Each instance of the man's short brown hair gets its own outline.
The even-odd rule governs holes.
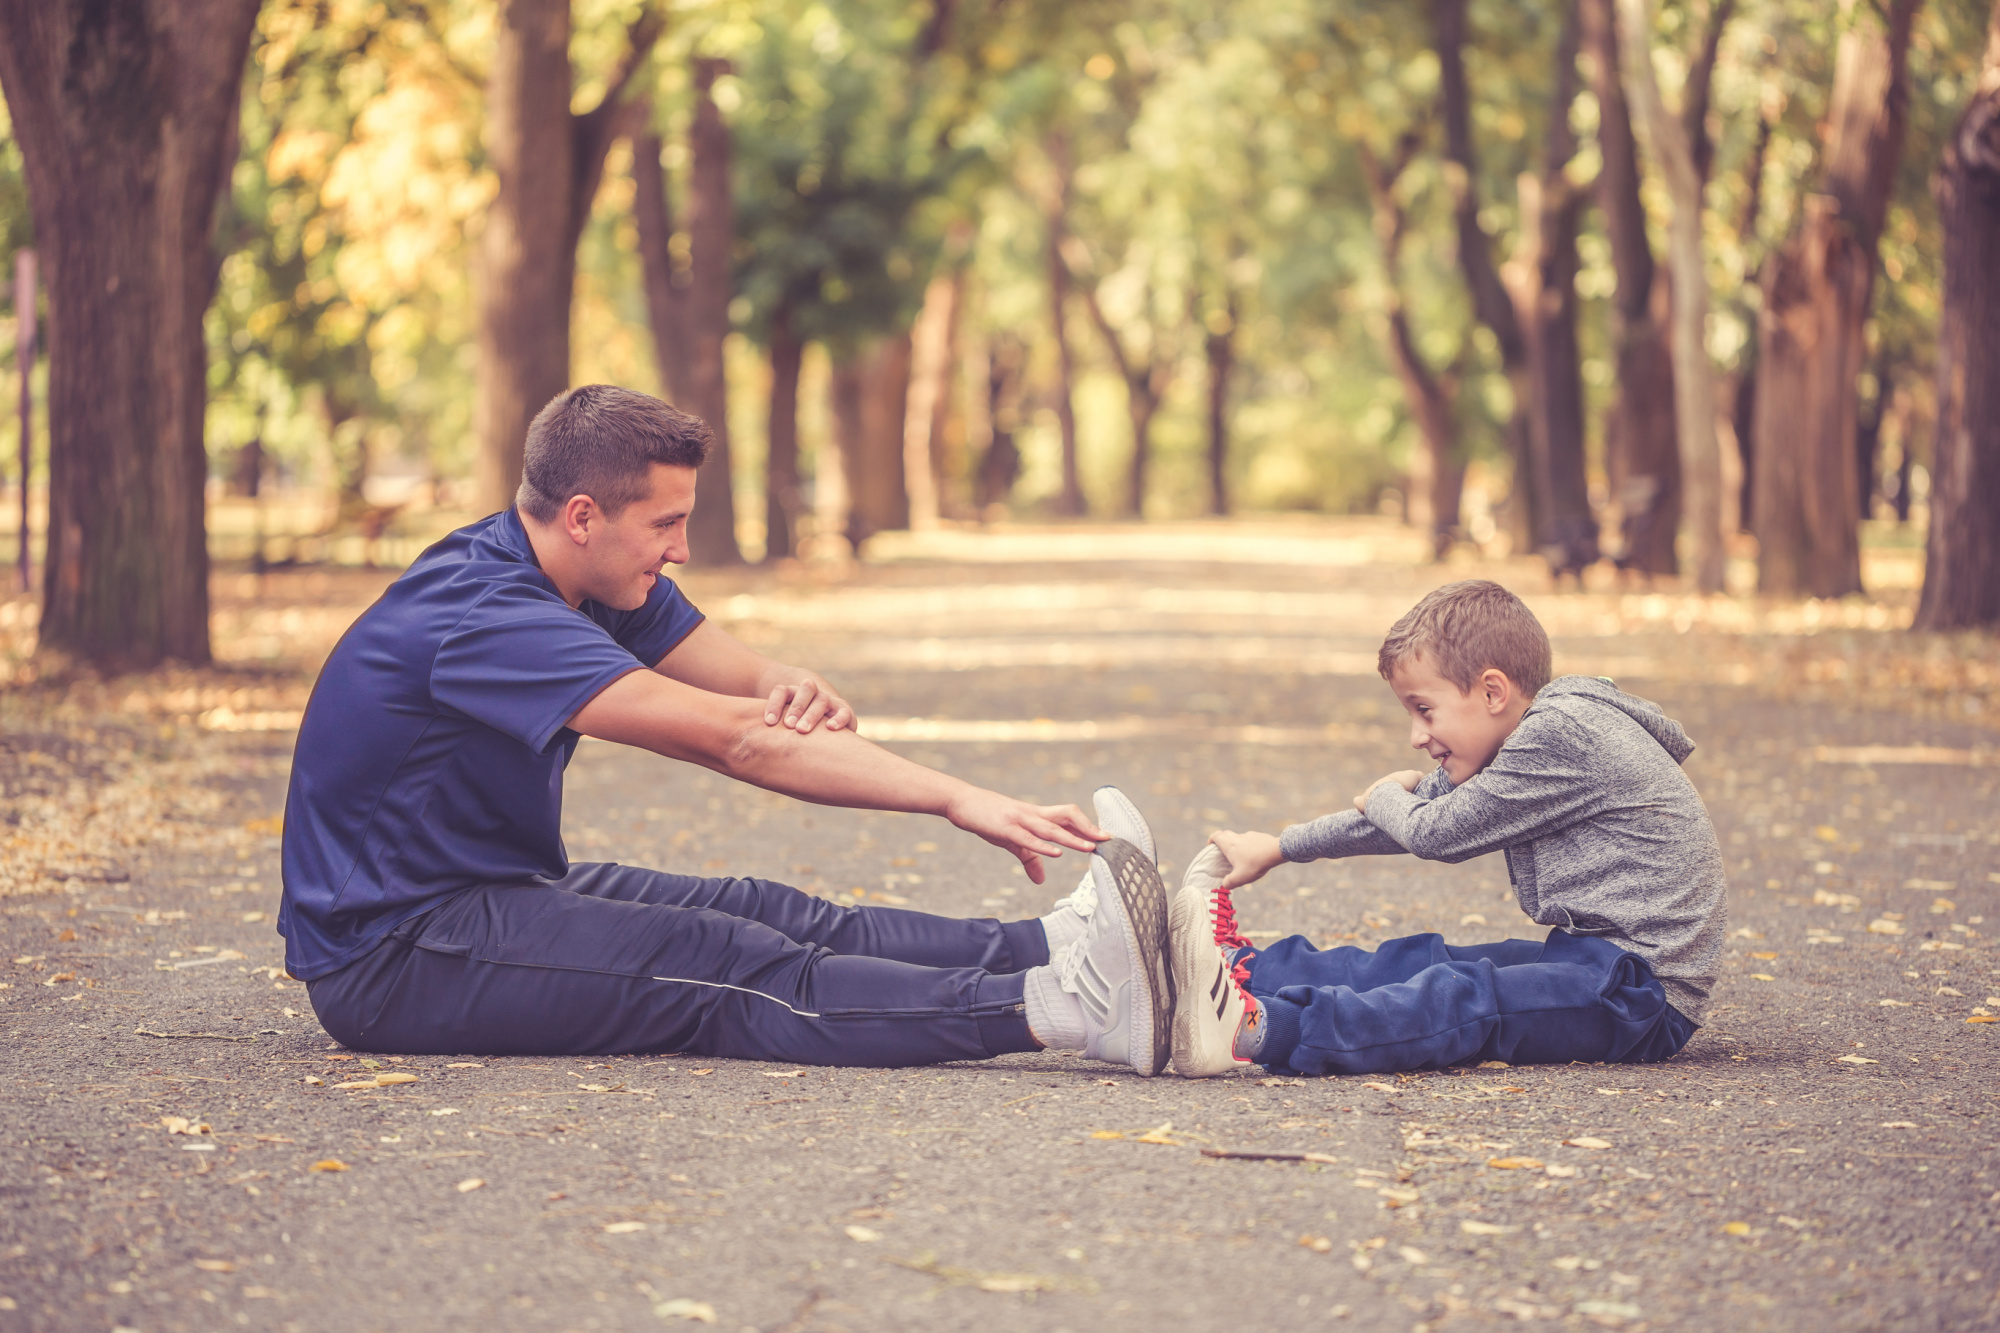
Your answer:
[[[536,415],[526,434],[522,482],[515,501],[522,511],[539,522],[554,522],[569,499],[586,494],[611,518],[648,493],[651,465],[698,468],[708,454],[711,436],[704,422],[654,397],[609,385],[584,385],[559,394]]]
[[[1490,580],[1466,580],[1436,588],[1394,624],[1378,654],[1378,670],[1386,681],[1403,662],[1422,656],[1464,693],[1470,693],[1482,672],[1490,668],[1500,670],[1530,700],[1552,679],[1551,643],[1535,616],[1516,595]]]

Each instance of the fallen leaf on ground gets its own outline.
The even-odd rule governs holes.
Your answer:
[[[1882,1122],[1880,1128],[1906,1128],[1911,1129],[1920,1128],[1917,1122],[1905,1121],[1893,1121],[1889,1122]]]
[[[1477,1236],[1496,1236],[1510,1234],[1519,1228],[1466,1219],[1461,1221],[1460,1230],[1465,1234]]]
[[[785,1072],[762,1072],[762,1076],[769,1078],[786,1079],[796,1078],[805,1076],[807,1071],[802,1069]]]
[[[483,1188],[486,1182],[479,1178],[469,1178],[458,1182],[455,1188],[458,1193],[465,1194]]]
[[[1468,913],[1461,916],[1458,924],[1462,926],[1474,924],[1483,925],[1488,925],[1487,918],[1481,913]]]
[[[621,1221],[606,1224],[602,1227],[602,1231],[607,1234],[630,1234],[646,1230],[648,1225],[642,1221]]]
[[[1309,1235],[1300,1235],[1298,1242],[1299,1246],[1317,1253],[1327,1253],[1331,1251],[1334,1244],[1329,1237]]]
[[[1879,919],[1868,923],[1866,929],[1868,933],[1892,936],[1899,936],[1906,933],[1905,928],[1899,923],[1883,919]]]
[[[1610,1142],[1596,1137],[1586,1136],[1563,1140],[1563,1145],[1591,1150],[1605,1150],[1613,1146]]]
[[[219,1273],[230,1273],[235,1271],[235,1266],[233,1262],[227,1260],[209,1259],[197,1259],[192,1262],[194,1267],[201,1271]]]
[[[655,1316],[664,1319],[676,1319],[713,1324],[718,1321],[714,1307],[708,1303],[684,1298],[676,1298],[654,1305],[653,1312]]]
[[[1543,1168],[1544,1163],[1538,1159],[1522,1156],[1489,1158],[1486,1164],[1491,1168],[1505,1170],[1534,1170]]]
[[[2000,1019],[1990,1015],[1974,1015],[1964,1020],[1968,1023],[1989,1023],[2000,1022]]]
[[[704,1068],[695,1070],[689,1071],[693,1076],[704,1076],[712,1074],[714,1072],[713,1068]]]
[[[289,1137],[270,1135],[255,1135],[254,1140],[258,1142],[292,1144],[297,1141]]]
[[[1752,1230],[1748,1222],[1732,1221],[1724,1225],[1722,1229],[1724,1233],[1734,1236],[1748,1236]]]
[[[479,1069],[485,1067],[481,1064],[472,1062],[454,1062],[446,1065],[445,1068],[450,1069]]]
[[[1878,1001],[1878,1007],[1912,1007],[1910,1002],[1903,1001],[1887,998]]]
[[[845,1234],[851,1239],[857,1242],[866,1243],[878,1241],[882,1238],[881,1233],[871,1228],[859,1225],[848,1225],[843,1228]]]
[[[389,1086],[412,1083],[419,1081],[419,1075],[405,1072],[390,1072],[376,1075],[374,1082],[379,1086]]]
[[[350,1169],[347,1164],[337,1159],[328,1158],[315,1162],[307,1169],[312,1172],[344,1172]]]
[[[176,1116],[161,1117],[160,1123],[170,1134],[193,1135],[204,1135],[213,1133],[211,1126],[205,1122],[192,1121],[184,1117]]]
[[[948,1284],[968,1286],[984,1291],[1005,1294],[1068,1291],[1090,1293],[1096,1289],[1087,1279],[1029,1273],[984,1272],[938,1263],[934,1255],[926,1253],[909,1259],[890,1258],[886,1261],[906,1269],[935,1277]]]
[[[1834,1062],[1858,1065],[1875,1064],[1880,1062],[1866,1057],[1861,1057],[1857,1055],[1848,1054],[1836,1058]]]
[[[1414,1266],[1422,1266],[1428,1264],[1429,1256],[1424,1252],[1412,1246],[1404,1245],[1398,1247],[1398,1255],[1406,1262]]]
[[[1578,1174],[1578,1168],[1573,1165],[1556,1163],[1550,1163],[1543,1168],[1548,1176],[1555,1178],[1572,1178]]]
[[[1361,1087],[1384,1092],[1392,1093],[1398,1090],[1394,1086],[1385,1083],[1372,1081],[1362,1083]]]
[[[1280,1086],[1305,1086],[1305,1079],[1291,1079],[1279,1077],[1266,1077],[1257,1080],[1258,1085],[1267,1087]],[[1994,1003],[2000,1003],[2000,1000],[1995,1000]]]
[[[1774,960],[1780,955],[1776,952],[1754,952],[1749,955],[1750,957],[1761,960]]]
[[[1775,981],[1776,977],[1770,974],[1756,973],[1752,973],[1750,978],[1761,981]]]
[[[428,1113],[434,1117],[439,1117],[462,1113],[458,1108],[445,1107],[433,1109]]]
[[[1480,1062],[1476,1067],[1480,1069],[1505,1069],[1513,1067],[1508,1062],[1497,1060],[1491,1060]]]

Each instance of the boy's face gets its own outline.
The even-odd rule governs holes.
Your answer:
[[[1411,744],[1441,764],[1454,787],[1463,783],[1488,765],[1519,722],[1528,703],[1503,672],[1490,668],[1480,674],[1469,693],[1441,675],[1424,654],[1418,652],[1395,667],[1389,683],[1411,718]]]

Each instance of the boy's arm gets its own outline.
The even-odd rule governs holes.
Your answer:
[[[1366,820],[1388,837],[1420,858],[1454,863],[1535,839],[1594,814],[1604,796],[1602,779],[1592,770],[1588,738],[1577,735],[1574,723],[1552,712],[1527,718],[1485,770],[1456,788],[1427,799],[1422,786],[1413,793],[1394,783],[1381,783],[1368,793]]]
[[[1280,834],[1280,845],[1287,861],[1298,862],[1354,856],[1400,854],[1410,850],[1356,810],[1348,810],[1327,815],[1307,823],[1289,826]],[[1439,767],[1426,774],[1413,794],[1424,800],[1434,799],[1452,790],[1443,768]]]

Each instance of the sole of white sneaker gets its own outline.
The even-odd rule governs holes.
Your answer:
[[[1150,826],[1133,802],[1117,787],[1108,785],[1098,788],[1093,794],[1093,805],[1100,824],[1106,831],[1136,845],[1152,863],[1158,864],[1157,846]]]
[[[1170,1058],[1172,1017],[1175,1007],[1172,969],[1168,961],[1168,896],[1153,861],[1141,848],[1119,837],[1100,845],[1095,855],[1103,859],[1112,874],[1128,935],[1127,940],[1145,982],[1144,994],[1134,989],[1130,1014],[1132,1069],[1143,1077],[1154,1077],[1165,1070]]]
[[[1225,876],[1229,865],[1219,849],[1209,844],[1191,863],[1179,889],[1172,897],[1169,919],[1171,967],[1177,996],[1171,1032],[1172,1063],[1176,1073],[1189,1078],[1212,1077],[1249,1066],[1252,1062],[1238,1058],[1234,1051],[1236,1020],[1242,1009],[1222,950],[1215,945],[1211,906],[1213,889]]]

